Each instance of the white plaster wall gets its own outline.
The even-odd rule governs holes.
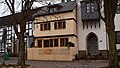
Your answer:
[[[120,49],[120,44],[116,44],[117,48],[117,50]]]
[[[106,41],[107,43],[106,39],[107,37],[106,34],[105,25],[102,20],[101,23],[100,21],[101,27],[99,28],[91,28],[85,29],[87,28],[83,29],[82,27],[81,14],[81,10],[80,5],[81,7],[80,2],[81,1],[83,0],[77,0],[78,5],[77,10],[77,27],[78,31],[77,29],[78,33],[78,38],[79,50],[87,50],[86,47],[86,37],[89,33],[93,32],[94,33],[98,36],[98,44],[99,50],[105,50],[109,48],[105,45],[107,45]],[[101,42],[100,43],[100,41],[101,41]]]
[[[83,29],[80,27],[78,27],[79,31],[78,29],[78,35],[79,49],[82,50],[86,50],[86,38],[88,34],[92,32],[96,34],[98,37],[98,42],[99,50],[103,50],[107,49],[106,46],[106,34],[105,29],[99,28],[101,29],[97,28],[99,29],[94,28],[90,29]],[[80,23],[79,24],[80,26]]]
[[[115,31],[120,31],[120,14],[116,14],[115,19]]]
[[[115,31],[120,31],[120,14],[116,14],[115,19]],[[116,44],[118,50],[119,48],[120,50],[120,44]]]

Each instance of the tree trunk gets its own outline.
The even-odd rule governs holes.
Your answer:
[[[117,2],[116,0],[104,0],[104,13],[105,17],[104,20],[106,27],[106,32],[108,33],[109,43],[109,68],[119,68],[118,59],[117,55],[116,42],[115,28],[114,21],[116,10],[115,10]]]
[[[20,52],[19,56],[18,65],[19,65],[23,68],[25,65],[25,47],[24,36],[24,32],[21,31],[20,34],[20,42],[19,40],[20,46]]]
[[[116,42],[116,38],[115,31],[114,20],[112,16],[111,15],[107,15],[109,16],[106,18],[106,30],[108,34],[109,42],[109,68],[119,68],[118,59],[117,55]]]
[[[110,41],[109,44],[109,68],[119,68],[118,65],[119,67],[118,61],[116,48],[116,44],[115,35],[115,31],[111,30],[108,30],[108,34],[109,40]]]

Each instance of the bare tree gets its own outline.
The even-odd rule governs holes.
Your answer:
[[[8,7],[11,13],[13,19],[13,23],[12,24],[14,28],[16,34],[19,40],[20,52],[19,54],[20,58],[18,61],[18,65],[22,66],[21,67],[25,66],[25,48],[24,37],[26,29],[26,23],[28,20],[29,16],[33,3],[35,0],[21,0],[21,6],[20,4],[21,8],[21,11],[18,17],[17,13],[16,15],[16,11],[15,6],[16,8],[15,4],[16,0],[4,0]],[[20,32],[18,32],[18,28],[17,25],[21,26],[20,27]]]
[[[13,20],[12,25],[14,28],[15,34],[16,32],[17,37],[19,40],[19,46],[20,50],[19,54],[18,65],[19,65],[23,68],[25,65],[25,46],[24,39],[26,28],[27,21],[28,21],[31,14],[30,14],[32,10],[32,6],[34,2],[39,2],[39,4],[43,4],[44,3],[46,5],[50,3],[46,1],[48,0],[43,1],[45,0],[3,0],[1,2],[6,4],[7,5],[9,10],[10,10],[11,14]],[[20,8],[19,13],[16,13],[16,6],[19,7],[20,6],[21,10]],[[20,31],[18,31],[18,26],[16,25],[19,25],[20,29]],[[15,3],[18,1],[20,2],[16,5]],[[54,0],[51,2],[56,2]]]
[[[109,68],[119,68],[118,59],[117,55],[116,42],[115,27],[115,26],[114,22],[115,24],[114,20],[116,12],[116,11],[118,0],[97,0],[98,8],[101,18],[105,23],[106,29],[107,35],[108,33],[109,43]],[[104,9],[103,13],[104,15],[101,14],[100,9],[101,2],[103,2],[103,4],[102,4]]]

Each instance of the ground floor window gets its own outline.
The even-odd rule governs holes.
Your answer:
[[[44,39],[36,41],[38,42],[37,46],[38,44],[38,47],[67,47],[68,45],[68,38],[53,38],[49,39]]]

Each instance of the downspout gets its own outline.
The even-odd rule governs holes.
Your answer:
[[[78,48],[77,53],[77,57],[79,57],[79,42],[78,37],[79,39],[78,34],[79,36],[78,32],[79,28],[78,30],[78,4],[77,0],[74,1],[77,3],[75,11],[76,11],[76,28],[77,40],[77,50]]]

